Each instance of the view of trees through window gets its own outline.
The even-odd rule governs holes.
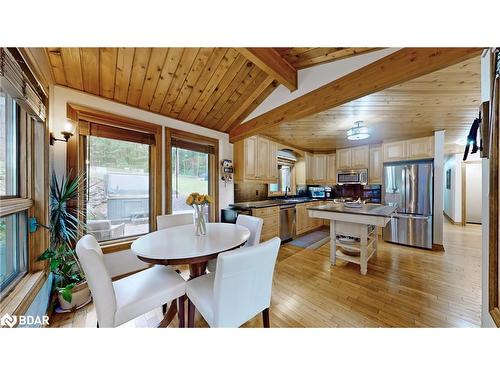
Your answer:
[[[172,147],[172,207],[174,213],[187,212],[193,212],[193,209],[184,202],[190,193],[195,192],[202,194],[209,194],[209,155],[206,153],[194,151],[177,147]]]
[[[87,222],[87,232],[93,234],[99,241],[103,241],[145,233],[149,231],[149,146],[144,144],[98,137],[90,136],[88,141],[87,170],[88,181]]]

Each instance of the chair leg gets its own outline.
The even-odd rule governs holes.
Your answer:
[[[196,309],[194,305],[190,299],[188,297],[188,328],[194,328],[195,313]]]
[[[165,315],[167,311],[167,306],[169,305],[165,304],[163,305],[162,306],[162,314]]]
[[[99,328],[99,323],[97,321],[96,328]]]
[[[263,325],[264,328],[270,328],[269,312],[269,308],[267,308],[262,311]]]
[[[178,298],[178,314],[179,324],[179,328],[184,328],[185,326],[185,302],[186,296],[184,295]]]
[[[171,303],[171,305],[168,310],[158,327],[159,328],[166,328],[171,322],[177,313],[177,301],[175,298]]]

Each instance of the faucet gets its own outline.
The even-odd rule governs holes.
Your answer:
[[[287,194],[289,191],[290,193],[290,188],[291,187],[287,186],[285,188],[285,196],[284,194],[285,199],[286,199],[288,195]]]

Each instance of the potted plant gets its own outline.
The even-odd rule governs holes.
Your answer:
[[[82,214],[76,207],[71,205],[71,201],[77,199],[79,187],[83,182],[84,176],[80,175],[73,178],[64,175],[59,182],[54,172],[51,180],[50,193],[50,242],[49,247],[37,260],[48,260],[50,270],[54,276],[54,282],[53,286],[61,309],[66,310],[76,309],[87,303],[90,299],[90,291],[86,282],[84,274],[75,252],[74,246],[83,228],[83,224],[79,218]]]

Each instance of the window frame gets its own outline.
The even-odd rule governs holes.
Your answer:
[[[172,185],[173,181],[171,180],[172,172],[172,144],[177,141],[196,144],[200,145],[200,147],[213,150],[209,154],[209,164],[208,168],[209,172],[209,194],[213,199],[213,204],[209,205],[209,216],[210,222],[219,222],[219,141],[218,139],[171,128],[166,128],[165,135],[165,213],[172,214]]]
[[[120,140],[122,135],[125,141],[130,141],[136,132],[139,139],[149,139],[150,144],[149,161],[150,168],[149,173],[150,178],[149,189],[150,208],[149,212],[150,226],[150,231],[156,230],[156,217],[161,214],[162,200],[162,126],[137,120],[71,103],[67,103],[67,118],[75,124],[75,136],[70,138],[67,147],[67,154],[66,173],[86,173],[86,154],[88,138],[91,134],[91,126],[102,125],[100,130],[109,138]],[[100,242],[104,254],[130,249],[131,243],[141,235]],[[78,194],[78,201],[74,203],[82,208],[81,212],[85,212],[86,206],[86,186]],[[79,219],[84,220],[84,216]]]

